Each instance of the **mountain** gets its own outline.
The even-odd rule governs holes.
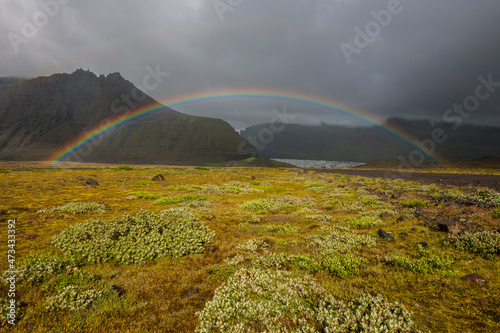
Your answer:
[[[132,83],[126,80],[118,73],[98,76],[88,71],[78,70],[71,74],[59,74],[24,81],[0,93],[0,160],[45,160],[57,151],[66,146],[84,133],[107,121],[142,108],[159,105],[157,101],[139,91]],[[227,122],[218,119],[190,116],[165,107],[162,111],[137,119],[105,135],[83,149],[75,160],[86,162],[150,164],[195,164],[244,159],[256,154],[250,149],[244,154],[238,153],[238,147],[245,142]]]
[[[400,156],[408,160],[410,155],[416,148],[378,127],[355,128],[332,125],[309,126],[293,124],[264,124],[250,127],[241,131],[240,135],[249,141],[258,151],[259,155],[274,158],[325,160],[367,162],[378,159],[396,159]],[[433,131],[438,128],[442,129],[448,138],[444,142],[435,144],[435,155],[441,159],[453,161],[468,160],[488,156],[500,156],[500,128],[462,124],[458,129],[453,127],[457,124],[435,122],[427,120],[414,120],[395,118],[391,118],[386,121],[386,125],[397,128],[413,140],[426,140],[431,141]],[[271,129],[280,129],[270,136]]]
[[[1,93],[20,84],[26,80],[27,79],[22,78],[10,77],[2,77],[4,78],[0,78],[0,93]]]

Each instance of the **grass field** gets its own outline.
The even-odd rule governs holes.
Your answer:
[[[49,170],[5,164],[0,171],[0,240],[4,256],[0,260],[0,270],[5,271],[10,266],[7,258],[9,221],[15,220],[15,264],[21,272],[15,285],[18,304],[16,326],[9,325],[4,316],[10,287],[3,278],[0,288],[2,311],[1,330],[25,332],[157,332],[245,332],[278,331],[328,331],[327,326],[350,325],[352,331],[363,331],[361,324],[394,327],[388,331],[398,332],[397,326],[427,332],[500,332],[500,233],[500,195],[492,190],[470,187],[457,187],[309,172],[296,169],[189,167],[170,167],[160,168],[101,166]],[[438,230],[437,222],[452,221],[466,236],[454,236]],[[461,277],[476,272],[486,280],[485,284],[468,282]],[[394,236],[392,242],[378,237],[379,228]],[[165,177],[165,181],[152,181],[159,173]],[[97,181],[97,186],[86,185],[88,178]]]

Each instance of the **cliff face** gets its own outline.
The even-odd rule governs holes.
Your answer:
[[[72,142],[86,131],[91,130],[106,120],[114,119],[129,112],[157,104],[151,97],[143,94],[117,73],[98,77],[90,72],[79,70],[71,74],[57,74],[25,81],[7,90],[0,94],[0,160],[45,160],[57,151]],[[230,125],[219,119],[189,116],[166,107],[159,112],[133,121],[105,135],[78,154],[78,160],[87,162],[123,163],[192,164],[249,158],[253,153],[245,155],[238,153],[238,146],[244,141]]]

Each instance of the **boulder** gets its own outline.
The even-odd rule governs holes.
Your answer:
[[[444,221],[442,222],[438,222],[437,225],[438,229],[441,231],[453,234],[454,235],[460,233],[460,226],[457,222],[449,221]]]
[[[126,291],[123,287],[115,285],[111,285],[113,286],[111,288],[119,295],[117,296],[121,296],[125,294],[126,292]]]
[[[428,248],[428,244],[425,242],[420,242],[417,244],[422,246],[422,248],[427,249]]]
[[[391,218],[394,216],[390,213],[386,212],[382,212],[380,215],[380,218],[386,219]]]
[[[403,232],[399,234],[399,236],[405,238],[403,237],[408,237],[408,234],[405,232]]]
[[[408,221],[409,219],[409,217],[405,215],[401,215],[403,216],[398,217],[397,221],[402,222]]]
[[[484,284],[486,283],[486,280],[478,274],[477,273],[473,273],[462,277],[462,279],[467,281],[471,283]]]
[[[394,237],[390,235],[390,234],[386,232],[381,229],[379,229],[378,234],[379,237],[383,239],[389,240],[390,241],[394,240]]]
[[[89,178],[87,178],[84,180],[86,185],[97,186],[99,186],[99,184],[95,179]]]
[[[165,179],[164,175],[159,174],[159,175],[154,176],[152,179],[152,181],[165,181]]]

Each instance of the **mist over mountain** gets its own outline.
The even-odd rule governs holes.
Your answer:
[[[21,82],[15,79],[0,79],[0,160],[45,160],[57,151],[72,142],[86,131],[93,129],[102,123],[146,107],[157,105],[156,101],[139,90],[130,82],[124,79],[119,73],[98,76],[88,71],[78,70],[71,74],[56,74],[49,77],[41,77]],[[193,164],[241,159],[250,157],[238,152],[239,145],[244,141],[227,122],[217,119],[185,115],[166,107],[161,111],[133,121],[103,136],[77,154],[76,161],[114,163],[130,163]]]
[[[416,148],[403,140],[379,127],[369,127],[357,128],[324,124],[319,126],[310,126],[295,124],[265,124],[250,127],[240,132],[240,135],[254,145],[260,155],[273,158],[366,162],[378,159],[396,159],[400,156],[407,159]],[[500,128],[463,124],[456,130],[456,124],[426,120],[413,120],[398,118],[389,118],[385,124],[397,128],[413,141],[417,140],[427,144],[426,148],[434,150],[434,155],[441,159],[452,161],[473,159],[485,156],[500,156]],[[443,143],[430,144],[433,130],[438,128],[442,129],[446,138]]]

